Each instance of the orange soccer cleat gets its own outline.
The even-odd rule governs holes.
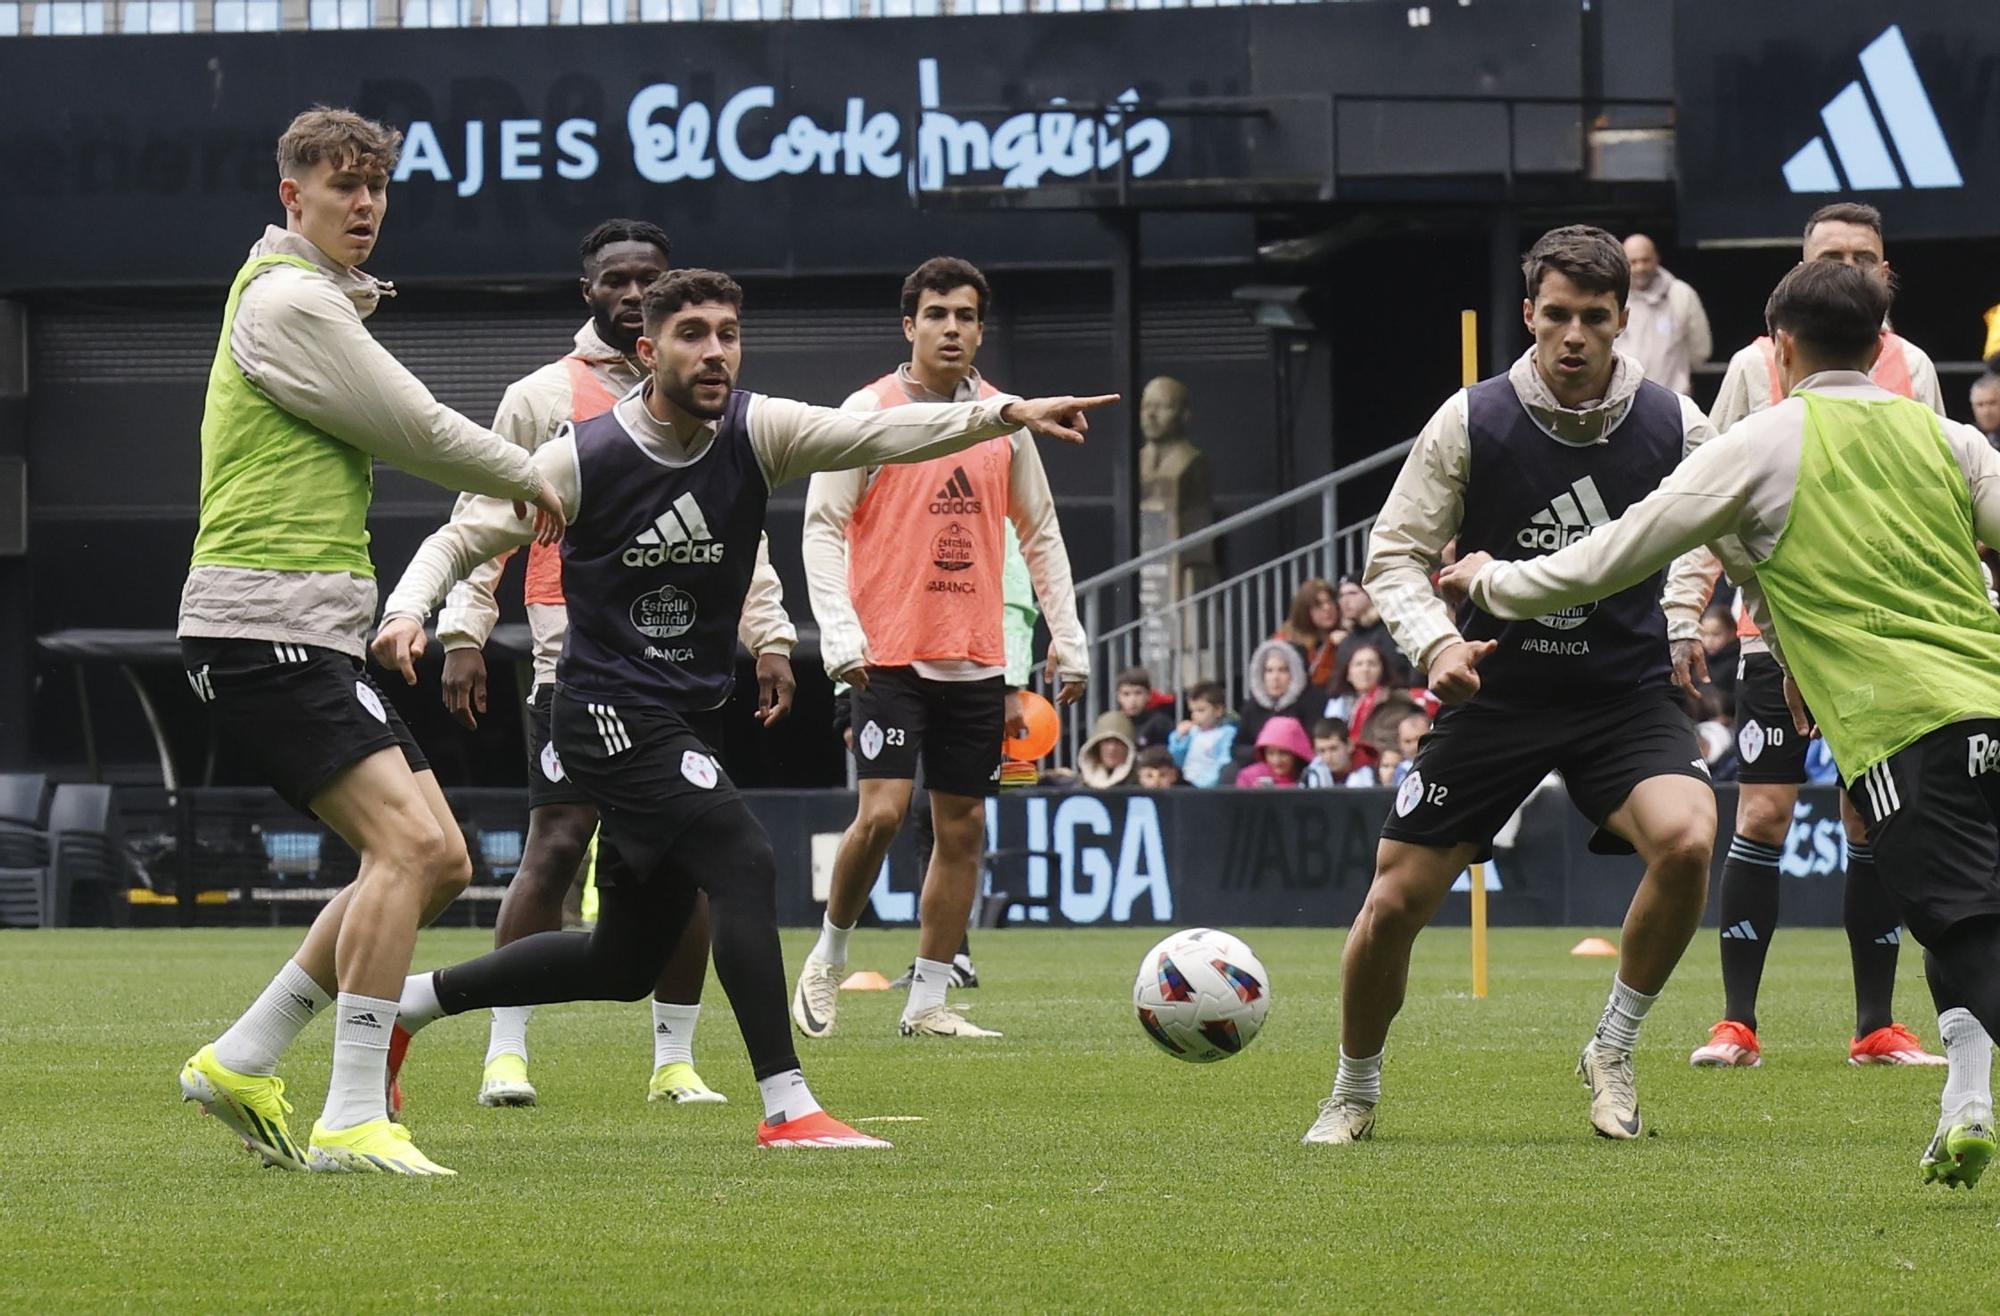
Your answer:
[[[759,1124],[758,1146],[768,1148],[891,1148],[890,1142],[860,1132],[819,1110],[810,1114],[791,1119],[774,1126],[767,1121]]]
[[[1865,1037],[1851,1041],[1849,1063],[1856,1066],[1872,1064],[1942,1066],[1948,1063],[1945,1057],[1927,1052],[1920,1039],[1899,1023],[1893,1024],[1873,1031]]]
[[[1754,1030],[1736,1021],[1723,1019],[1711,1028],[1708,1042],[1691,1053],[1690,1064],[1697,1067],[1758,1067],[1761,1063],[1761,1050]]]

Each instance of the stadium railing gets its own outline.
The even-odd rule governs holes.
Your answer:
[[[1128,666],[1147,666],[1156,688],[1174,693],[1177,699],[1196,681],[1216,680],[1224,684],[1230,708],[1239,708],[1248,656],[1279,626],[1298,587],[1309,578],[1335,580],[1364,566],[1373,514],[1342,522],[1342,491],[1395,467],[1415,442],[1409,439],[1081,581],[1076,586],[1080,614],[1092,647],[1092,670],[1104,677],[1089,684],[1083,715],[1066,717],[1062,761],[1073,764],[1095,718],[1115,703],[1115,674]],[[1275,531],[1277,542],[1292,545],[1163,608],[1148,611],[1139,606],[1141,578],[1170,568],[1174,561],[1198,547],[1220,548],[1232,537],[1269,539]],[[1289,533],[1302,512],[1318,512],[1318,533],[1299,536]]]

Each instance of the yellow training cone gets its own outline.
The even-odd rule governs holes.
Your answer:
[[[1617,947],[1604,938],[1592,936],[1582,939],[1570,952],[1573,956],[1582,956],[1615,957],[1619,953]]]
[[[847,977],[840,985],[841,991],[888,991],[891,985],[888,979],[878,972],[871,970],[859,970]]]

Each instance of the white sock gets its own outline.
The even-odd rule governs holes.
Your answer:
[[[225,1068],[247,1075],[269,1075],[274,1073],[279,1056],[311,1020],[332,1001],[329,996],[295,961],[288,960],[249,1008],[214,1043],[216,1060]]]
[[[402,1026],[412,1034],[445,1015],[438,997],[435,981],[435,970],[410,975],[406,979],[397,1008]]]
[[[336,1000],[334,1059],[327,1100],[320,1122],[329,1130],[345,1129],[387,1116],[386,1101],[387,1067],[391,1033],[398,1019],[397,1002],[342,992]]]
[[[526,1034],[534,1006],[498,1007],[493,1009],[486,1063],[490,1064],[502,1054],[512,1054],[521,1058],[525,1064],[528,1057]],[[405,1001],[409,996],[409,988],[406,982]]]
[[[1351,1100],[1372,1106],[1379,1102],[1381,1093],[1381,1071],[1384,1052],[1377,1052],[1373,1057],[1359,1058],[1350,1057],[1342,1048],[1339,1053],[1337,1074],[1332,1093],[1333,1098]]]
[[[944,1006],[950,981],[951,965],[947,962],[939,962],[918,957],[915,961],[913,977],[903,1019],[914,1019],[934,1008]]]
[[[1614,983],[1604,1011],[1593,1037],[1593,1044],[1604,1050],[1628,1055],[1636,1048],[1639,1026],[1659,996],[1642,994],[1630,987],[1614,974]]]
[[[652,1003],[654,1058],[655,1070],[673,1063],[692,1063],[692,1049],[700,1008],[699,1003],[688,1005],[663,1003],[656,1000]]]
[[[1941,1112],[1947,1120],[1969,1105],[1976,1104],[1991,1110],[1993,1102],[1991,1087],[1992,1041],[1974,1016],[1965,1008],[1953,1008],[1941,1014],[1938,1021],[1949,1065],[1941,1102]]]
[[[847,944],[854,927],[840,928],[828,918],[824,917],[819,939],[811,954],[825,962],[835,965],[845,965],[847,958]]]
[[[792,1069],[757,1081],[765,1108],[765,1123],[773,1126],[820,1111],[822,1107],[813,1096],[799,1069]]]

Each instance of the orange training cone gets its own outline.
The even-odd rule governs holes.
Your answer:
[[[1585,937],[1569,952],[1574,956],[1616,957],[1619,953],[1617,947],[1603,937]]]
[[[1006,736],[1003,742],[1003,751],[1006,757],[1020,762],[1032,762],[1041,758],[1054,749],[1060,734],[1060,720],[1054,705],[1047,699],[1031,691],[1023,690],[1017,694],[1025,726],[1020,734]]]
[[[849,975],[839,986],[841,991],[885,991],[890,990],[891,985],[888,979],[879,972],[871,970],[859,970]]]

